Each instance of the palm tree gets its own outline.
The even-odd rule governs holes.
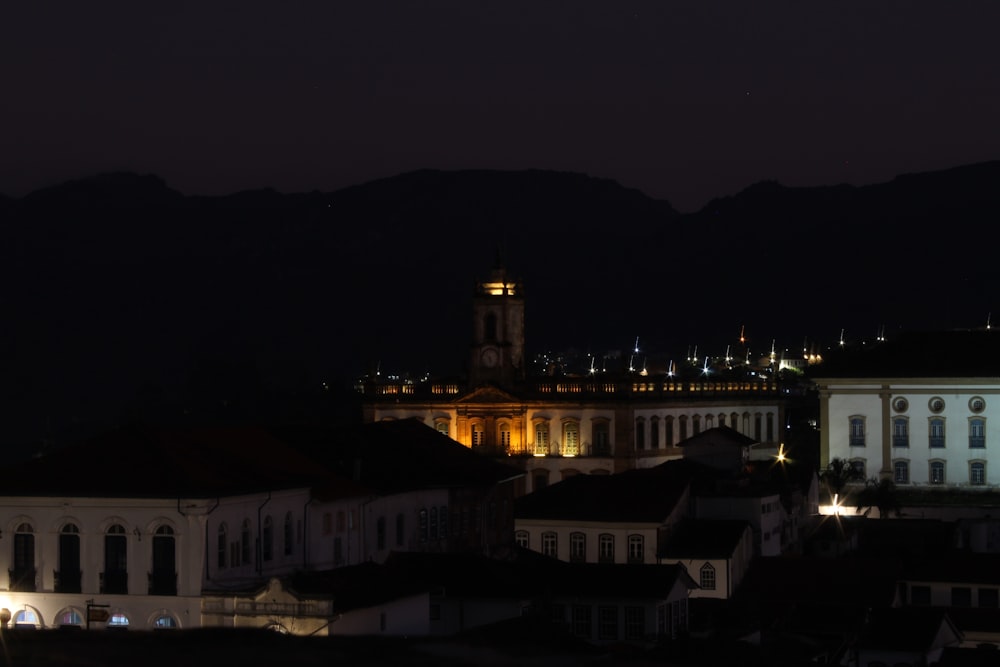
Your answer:
[[[899,516],[901,512],[901,505],[896,486],[894,482],[888,478],[877,479],[871,478],[865,482],[865,487],[859,495],[857,511],[865,516],[869,514],[872,508],[877,508],[880,518],[887,518],[891,515]]]
[[[861,473],[848,461],[840,458],[832,458],[826,469],[820,475],[820,479],[826,484],[829,493],[831,497],[841,494],[847,483],[862,479]]]

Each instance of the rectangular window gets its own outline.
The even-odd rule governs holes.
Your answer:
[[[908,425],[908,421],[906,418],[898,417],[893,420],[893,430],[892,443],[894,447],[908,447],[909,443]]]
[[[929,447],[945,447],[945,436],[944,419],[935,417],[929,420]]]
[[[339,565],[343,564],[343,555],[342,538],[336,537],[334,540],[333,551],[334,561],[335,565]]]
[[[624,608],[625,618],[625,639],[642,639],[645,635],[645,608],[636,606],[628,606]]]
[[[981,462],[972,462],[970,465],[970,484],[975,485],[983,485],[986,483],[985,474],[985,463]]]
[[[404,545],[405,535],[405,516],[401,513],[396,515],[396,524],[395,528],[396,536],[396,545],[400,547]]]
[[[980,588],[978,591],[978,606],[981,608],[998,608],[998,602],[1000,602],[1000,595],[998,595],[998,589],[990,588]]]
[[[529,542],[529,535],[527,531],[517,531],[515,534],[515,543],[520,547],[524,548],[528,548]]]
[[[618,610],[617,606],[603,605],[598,607],[598,638],[602,640],[616,640],[619,638],[618,633]]]
[[[640,535],[630,535],[628,538],[628,563],[644,563],[644,538]]]
[[[986,446],[985,439],[985,420],[978,418],[969,420],[969,448],[983,448]]]
[[[908,462],[904,461],[897,461],[893,463],[894,481],[897,484],[905,484],[909,483]]]
[[[610,450],[609,427],[607,423],[603,422],[598,422],[593,424],[592,435],[593,433],[593,445],[594,449],[593,454],[600,456],[610,454]]]
[[[589,638],[592,636],[592,628],[591,607],[588,605],[573,605],[572,610],[572,630],[573,634],[580,637]]]
[[[863,417],[851,417],[849,423],[849,445],[853,447],[864,447],[866,443],[865,440],[865,421]]]
[[[482,426],[477,424],[472,426],[472,446],[480,446],[485,444],[484,437],[484,431]]]
[[[645,450],[645,441],[646,429],[645,420],[641,418],[636,420],[635,431],[635,444],[637,450]]]
[[[586,562],[586,538],[584,533],[575,532],[570,535],[570,560],[573,562]]]
[[[599,562],[604,563],[614,563],[614,536],[609,534],[603,534],[599,536]]]
[[[384,517],[379,517],[376,522],[376,540],[377,544],[376,548],[383,551],[386,547],[386,521]]]
[[[558,556],[557,551],[557,535],[553,532],[547,532],[542,534],[542,554],[555,558]]]
[[[971,588],[965,587],[953,587],[951,593],[951,605],[954,607],[971,607]]]
[[[943,484],[945,481],[945,464],[941,461],[934,461],[930,463],[930,482],[933,484]]]
[[[422,543],[426,542],[428,539],[428,514],[426,509],[421,508],[418,513],[418,524],[419,538]]]

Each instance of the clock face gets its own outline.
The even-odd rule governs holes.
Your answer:
[[[492,368],[496,366],[499,360],[499,355],[497,350],[493,348],[486,348],[481,355],[481,360],[483,365],[488,368]]]

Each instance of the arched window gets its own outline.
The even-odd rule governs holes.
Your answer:
[[[700,577],[699,584],[702,589],[707,590],[715,590],[716,586],[716,571],[713,565],[706,563],[700,568]]]
[[[30,627],[37,628],[41,627],[41,621],[39,615],[33,608],[25,607],[25,608],[14,613],[12,620],[14,627]]]
[[[654,450],[658,449],[660,446],[660,419],[655,416],[650,419],[650,448]]]
[[[35,590],[35,542],[33,528],[30,523],[20,523],[15,530],[13,547],[14,551],[13,558],[13,568],[10,572],[10,587],[12,591],[31,592]]]
[[[535,455],[547,455],[549,452],[549,426],[547,421],[537,421],[535,424]]]
[[[85,622],[82,611],[74,608],[65,608],[56,615],[56,623],[60,626],[83,626]]]
[[[680,441],[685,441],[688,437],[688,417],[685,415],[681,415],[678,420],[679,422],[679,435]]]
[[[471,438],[471,444],[473,447],[477,447],[485,445],[485,433],[484,424],[478,420],[470,424]]]
[[[577,456],[579,453],[580,440],[579,423],[575,421],[566,421],[563,425],[563,456]]]
[[[106,626],[110,629],[126,629],[131,625],[128,617],[124,612],[117,610],[112,612]]]
[[[945,484],[945,465],[944,461],[938,460],[934,460],[929,463],[929,480],[931,484]]]
[[[252,535],[251,524],[249,519],[244,519],[241,528],[241,564],[247,565],[253,563],[252,552],[253,554]]]
[[[273,547],[274,539],[273,518],[269,515],[264,518],[262,529],[262,561],[271,561],[273,558]]]
[[[600,420],[595,420],[592,425],[593,450],[593,454],[597,456],[606,456],[610,454],[610,426],[607,420],[602,419]]]
[[[558,557],[558,549],[557,534],[554,532],[546,532],[542,534],[542,552],[544,555],[556,558]]]
[[[986,484],[986,461],[972,461],[970,464],[970,485],[982,485]]]
[[[227,527],[225,523],[219,525],[217,540],[217,566],[220,570],[227,566]]]
[[[572,532],[570,535],[570,560],[573,562],[586,562],[586,535],[582,532]]]
[[[635,421],[635,448],[639,451],[644,450],[646,445],[646,422],[644,418],[638,417]]]
[[[283,531],[283,553],[287,556],[292,554],[294,549],[293,544],[294,535],[293,530],[293,521],[291,512],[287,512],[284,518]]]
[[[69,522],[61,528],[58,545],[59,551],[59,569],[55,574],[55,592],[60,593],[81,593],[81,579],[82,575],[81,568],[79,527]]]
[[[153,620],[151,624],[154,630],[162,630],[177,629],[179,625],[176,618],[168,613],[160,612]]]
[[[498,444],[502,451],[507,452],[511,445],[511,426],[510,422],[504,421],[498,424]]]
[[[700,434],[702,425],[701,420],[701,415],[694,415],[692,418],[692,425],[693,435],[697,435]]]
[[[598,561],[602,563],[613,563],[615,558],[614,536],[610,534],[600,534],[598,541],[599,548],[598,557]]]
[[[515,532],[515,544],[518,546],[526,549],[529,548],[529,532],[522,530],[520,530]]]
[[[908,461],[902,460],[893,461],[893,481],[897,484],[905,484],[909,483],[909,465]]]
[[[127,547],[127,538],[125,528],[119,524],[113,524],[107,530],[105,536],[105,552],[104,571],[101,576],[102,581],[101,592],[105,594],[128,594]]]
[[[404,545],[405,539],[405,517],[403,513],[399,513],[396,517],[396,546],[401,547]]]
[[[149,584],[149,595],[177,595],[177,584],[175,538],[173,529],[168,525],[161,525],[156,529],[152,541],[153,558]]]
[[[674,419],[671,415],[665,418],[665,437],[664,442],[667,447],[671,447],[675,445],[674,423]]]

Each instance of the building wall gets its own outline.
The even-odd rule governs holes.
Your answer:
[[[759,496],[698,496],[695,500],[695,519],[736,519],[745,520],[751,525],[755,553],[762,556],[776,556],[784,552],[782,539],[785,513],[778,494]]]
[[[863,463],[866,478],[886,476],[900,484],[916,486],[981,487],[987,488],[1000,486],[1000,412],[1000,383],[971,382],[955,379],[939,379],[922,382],[890,380],[880,383],[820,381],[821,413],[824,417],[821,427],[822,454],[821,466],[826,467],[834,457]],[[970,423],[972,419],[985,419],[983,447],[974,447],[970,438]],[[931,418],[943,420],[944,447],[931,446]],[[851,418],[861,418],[864,424],[864,444],[851,444]],[[907,427],[908,446],[898,446],[893,437],[896,418],[904,420]],[[932,473],[932,462],[943,464],[943,481],[938,481]],[[973,475],[973,463],[984,465],[982,483]],[[943,408],[937,413],[931,408],[931,400],[943,401]],[[978,412],[972,408],[973,399],[982,400],[984,408]],[[900,476],[898,463],[905,463],[905,476]],[[899,409],[901,398],[905,403],[905,409]]]
[[[110,612],[118,623],[126,621],[130,628],[151,629],[159,619],[176,627],[196,627],[199,623],[201,585],[204,560],[204,519],[209,509],[209,502],[179,500],[6,497],[0,506],[0,590],[0,606],[15,612],[29,610],[34,614],[32,624],[41,627],[56,627],[62,624],[84,625],[88,600]],[[105,570],[105,537],[114,525],[125,529],[120,535],[125,542],[127,595],[102,593],[102,574]],[[167,537],[162,531],[169,531],[174,544],[176,594],[150,595],[154,539]],[[56,593],[56,573],[60,572],[65,583],[68,573],[60,562],[60,536],[67,526],[75,526],[79,542],[80,593]],[[16,569],[15,551],[28,534],[33,545],[31,561],[35,575],[27,587],[34,586],[35,590],[13,590],[8,572]]]
[[[556,547],[555,557],[559,560],[570,562],[575,560],[571,550],[573,534],[582,535],[586,554],[581,562],[595,563],[602,562],[611,562],[619,564],[634,562],[629,560],[629,537],[634,536],[642,537],[642,562],[648,564],[656,563],[656,558],[658,531],[661,524],[619,522],[621,523],[604,523],[573,521],[515,519],[515,535],[527,533],[527,548],[548,555],[553,555],[546,548],[545,535],[554,535]],[[609,536],[613,545],[613,560],[605,561],[601,559],[601,536]]]

